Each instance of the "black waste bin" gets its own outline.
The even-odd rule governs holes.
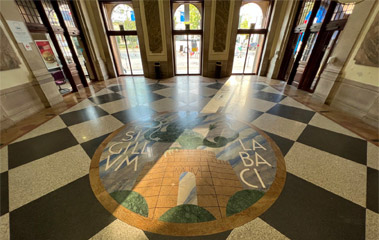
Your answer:
[[[221,78],[221,73],[222,63],[220,62],[216,62],[215,77],[217,78]]]
[[[161,77],[161,69],[160,64],[159,62],[155,62],[154,66],[155,70],[155,73],[156,79],[160,79]]]

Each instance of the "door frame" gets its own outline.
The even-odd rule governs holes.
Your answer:
[[[100,10],[102,17],[107,37],[108,42],[110,46],[113,60],[114,64],[117,65],[116,58],[114,54],[113,47],[111,39],[111,36],[120,36],[124,39],[126,48],[129,65],[131,72],[131,74],[119,74],[118,70],[116,65],[116,73],[117,77],[122,76],[144,76],[144,72],[143,74],[133,74],[133,71],[131,65],[129,53],[126,38],[126,36],[137,36],[138,43],[139,43],[138,34],[137,35],[137,30],[126,30],[121,31],[109,30],[108,27],[108,21],[105,16],[105,9],[104,4],[122,4],[131,5],[131,6],[134,12],[135,10],[133,4],[131,0],[128,1],[124,0],[98,0],[100,5]],[[142,61],[141,51],[140,49],[141,63]],[[136,28],[137,29],[137,25]]]
[[[317,86],[319,80],[319,76],[316,78],[317,73],[320,68],[321,62],[324,56],[324,48],[328,45],[335,30],[340,30],[336,38],[338,38],[339,34],[343,29],[351,12],[354,7],[354,4],[342,4],[335,1],[330,1],[323,20],[321,23],[313,23],[314,18],[321,6],[321,1],[314,1],[314,3],[310,17],[307,23],[295,26],[295,24],[299,23],[300,18],[303,14],[302,10],[303,10],[307,0],[302,0],[302,4],[298,8],[294,24],[293,31],[287,44],[286,52],[280,68],[279,79],[283,79],[287,81],[287,84],[291,85],[297,75],[300,60],[303,56],[304,50],[307,44],[308,39],[311,33],[317,33],[318,36],[311,51],[307,62],[305,63],[304,70],[300,76],[297,88],[313,93]],[[291,47],[293,43],[297,38],[293,36],[302,31],[304,35],[302,42],[301,48],[295,57],[294,63],[290,66],[288,66],[288,62],[294,55],[293,49]],[[288,71],[290,72],[289,77],[284,79]],[[332,48],[331,51],[327,54],[331,54]],[[312,83],[316,80],[315,84]]]
[[[201,0],[191,0],[187,1],[179,0],[171,0],[170,4],[171,6],[171,20],[173,51],[174,75],[177,76],[193,76],[200,75],[201,77],[203,70],[203,48],[204,43],[203,39],[204,17],[204,2]],[[188,49],[187,52],[187,74],[178,74],[176,70],[175,45],[175,35],[186,35],[187,37],[187,49],[188,47],[188,35],[200,35],[201,46],[200,65],[200,71],[199,73],[191,74],[189,72],[189,64]],[[174,30],[174,17],[173,19],[174,12],[173,5],[174,3],[185,4],[200,3],[201,5],[201,12],[200,10],[201,18],[201,29],[197,30]]]
[[[248,46],[246,52],[246,53],[243,70],[243,73],[233,73],[232,71],[232,75],[257,75],[260,69],[261,65],[262,54],[263,54],[267,38],[267,35],[268,29],[272,23],[271,22],[271,18],[273,10],[274,0],[270,0],[269,8],[268,12],[267,25],[265,28],[259,29],[237,29],[236,39],[238,34],[249,34],[248,41],[249,39],[248,45],[250,42],[251,35],[256,34],[263,34],[264,38],[262,44],[262,51],[259,57],[257,69],[257,73],[244,73],[245,69],[246,62],[248,50]],[[239,17],[240,11],[244,4],[254,3],[254,1],[250,2],[242,3],[242,4],[238,12],[238,20],[239,22]],[[233,54],[233,64],[234,62],[234,52]],[[233,70],[233,65],[232,68]]]

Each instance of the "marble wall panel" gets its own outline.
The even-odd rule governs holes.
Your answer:
[[[7,124],[1,126],[1,130],[5,129],[11,125],[39,111],[45,107],[33,86],[32,83],[27,83],[3,90],[0,91],[1,113],[2,117],[1,122],[5,121]]]
[[[377,126],[379,117],[378,114],[379,113],[377,109],[374,108],[378,106],[379,88],[377,87],[361,83],[347,79],[343,79],[331,103],[332,107],[342,110],[361,119],[367,123],[372,125]]]
[[[143,1],[146,19],[146,22],[148,29],[149,47],[151,52],[154,53],[160,53],[163,51],[162,40],[162,36],[161,38],[162,33],[161,29],[159,11],[159,5],[158,1],[154,0],[145,0]]]
[[[214,35],[214,39],[213,48],[214,52],[223,52],[226,48],[226,42],[227,30],[229,15],[230,1],[216,1],[215,25]]]

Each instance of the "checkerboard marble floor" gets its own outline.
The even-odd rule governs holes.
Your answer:
[[[177,77],[168,81],[155,82],[142,77],[134,78],[125,78],[109,85],[92,96],[45,123],[1,149],[1,196],[0,239],[193,239],[379,239],[379,214],[378,192],[379,148],[325,117],[276,90],[259,78],[232,76],[225,84],[212,81],[203,81],[203,77]],[[250,122],[267,133],[277,144],[285,157],[287,176],[283,191],[273,206],[258,218],[236,229],[220,234],[195,238],[182,238],[157,235],[137,229],[113,217],[96,199],[91,189],[88,175],[91,158],[99,145],[110,133],[127,123],[145,116],[168,111],[194,111],[208,113],[218,112],[237,116],[242,120]]]

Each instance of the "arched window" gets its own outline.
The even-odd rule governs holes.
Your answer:
[[[199,10],[195,5],[186,3],[187,4],[183,4],[179,5],[175,11],[174,16],[174,30],[198,30],[202,29],[201,22],[201,14]],[[185,29],[187,24],[189,24],[189,29]]]
[[[237,74],[257,74],[259,69],[259,65],[267,30],[268,17],[270,9],[270,1],[258,1],[252,0],[248,2],[243,1],[244,4],[241,6],[239,16],[239,23],[237,33],[232,73]]]
[[[104,13],[104,21],[106,27],[106,31],[112,50],[117,72],[119,76],[128,75],[143,75],[143,68],[142,61],[137,33],[135,13],[133,8],[132,1],[122,3],[112,2],[100,2]]]
[[[135,31],[136,29],[135,17],[133,8],[126,4],[117,4],[113,9],[111,13],[111,24],[110,29],[115,30]]]
[[[263,26],[263,20],[264,18],[262,10],[260,6],[255,3],[248,3],[244,5],[240,8],[239,23],[238,29],[261,29]]]
[[[202,34],[202,14],[203,4],[201,1],[195,0],[191,3],[184,3],[180,0],[172,0],[172,29],[174,44],[174,58],[175,74],[201,74]]]

